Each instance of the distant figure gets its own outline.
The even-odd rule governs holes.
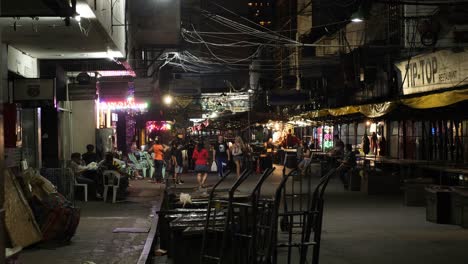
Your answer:
[[[227,165],[230,160],[230,153],[228,145],[225,143],[223,135],[218,137],[218,142],[214,145],[213,154],[214,159],[216,162],[219,177],[223,177],[224,169]]]
[[[356,166],[356,155],[354,151],[352,150],[352,146],[351,144],[347,144],[345,148],[345,154],[340,166],[337,168],[341,180],[343,184],[345,189],[348,189],[349,184],[348,177],[346,177],[347,172],[348,172],[353,168]]]
[[[179,149],[179,143],[178,141],[174,141],[172,142],[171,153],[171,160],[172,166],[174,169],[174,175],[173,179],[175,184],[180,184],[184,183],[181,179],[181,175],[183,171],[183,164],[182,151],[180,147]]]
[[[379,147],[380,151],[379,154],[380,156],[384,156],[388,155],[386,153],[386,149],[387,145],[386,140],[383,134],[380,139],[378,145],[379,143]]]
[[[158,138],[156,138],[152,147],[149,151],[154,153],[154,164],[155,170],[154,177],[152,182],[155,183],[161,183],[163,178],[162,177],[162,171],[164,164],[164,151],[165,153],[164,147],[160,142]]]
[[[235,139],[235,141],[232,147],[232,153],[234,162],[236,166],[236,170],[237,178],[239,178],[243,161],[246,148],[243,141],[242,140],[238,135]]]
[[[92,144],[88,144],[86,147],[87,151],[86,153],[82,154],[82,158],[87,166],[89,164],[92,162],[98,162],[98,157],[96,153],[95,151],[94,153],[94,147]]]
[[[291,148],[299,145],[300,141],[296,136],[292,134],[292,130],[290,129],[289,128],[288,133],[286,136],[286,146],[287,148]]]
[[[377,155],[378,149],[378,138],[376,132],[373,132],[371,136],[370,146],[371,148],[372,153],[374,153],[374,155]]]
[[[203,143],[198,143],[197,148],[194,149],[193,155],[192,157],[195,162],[195,171],[197,174],[197,181],[200,189],[205,187],[205,182],[207,178],[207,174],[209,170],[208,167],[208,152],[205,147]]]
[[[365,155],[369,154],[370,150],[370,143],[369,138],[367,134],[368,133],[364,133],[362,140],[362,145],[363,151]]]
[[[345,147],[344,142],[340,139],[338,135],[334,135],[334,147],[331,151],[330,154],[333,156],[341,157],[344,155],[344,151]]]

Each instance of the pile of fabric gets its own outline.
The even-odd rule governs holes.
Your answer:
[[[30,169],[21,173],[15,173],[11,170],[5,171],[5,216],[6,228],[10,242],[10,247],[14,248],[19,247],[23,248],[39,242],[68,242],[75,234],[80,218],[80,212],[79,208],[75,208],[71,202],[67,200],[60,194],[56,190],[55,186],[36,171]]]

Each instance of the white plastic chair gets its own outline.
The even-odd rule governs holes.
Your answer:
[[[147,166],[146,162],[139,162],[136,158],[133,153],[129,153],[128,156],[130,160],[133,164],[134,169],[142,171],[143,177],[146,177],[146,171],[147,169],[146,164]]]
[[[82,187],[84,190],[84,199],[86,203],[88,200],[88,185],[84,183],[78,183],[76,179],[76,176],[74,179],[74,186],[77,187]]]
[[[118,190],[120,183],[120,177],[121,177],[120,173],[119,173],[115,171],[107,170],[103,172],[103,180],[104,190],[103,199],[105,203],[106,201],[109,188],[112,188],[113,192],[113,196],[112,203],[116,203],[117,191]]]

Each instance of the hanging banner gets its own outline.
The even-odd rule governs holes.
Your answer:
[[[399,84],[403,84],[403,94],[405,95],[431,91],[459,86],[468,84],[468,53],[466,50],[456,53],[450,50],[443,50],[432,53],[419,55],[411,58],[408,64],[408,60],[406,60],[395,64],[399,74]]]

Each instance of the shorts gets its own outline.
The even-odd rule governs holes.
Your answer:
[[[183,167],[181,166],[175,166],[175,173],[183,173]]]
[[[195,168],[195,172],[200,173],[205,173],[209,172],[208,166],[206,165],[196,165]]]
[[[241,161],[242,163],[243,159],[243,155],[236,155],[238,156],[233,156],[233,160],[236,161]]]

